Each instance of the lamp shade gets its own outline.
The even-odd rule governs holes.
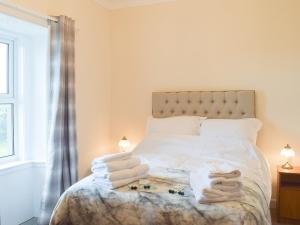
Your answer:
[[[126,149],[130,147],[130,143],[126,137],[124,136],[119,142],[118,144],[121,149]]]
[[[281,150],[280,154],[285,157],[287,158],[294,157],[295,155],[295,151],[288,145],[287,145]]]

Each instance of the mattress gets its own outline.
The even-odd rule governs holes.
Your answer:
[[[136,149],[134,153],[142,158],[147,163],[151,166],[150,176],[141,182],[151,184],[151,190],[144,190],[140,181],[134,183],[115,190],[104,189],[90,176],[80,181],[68,189],[61,197],[53,213],[51,220],[51,225],[60,225],[64,224],[73,225],[141,225],[184,225],[189,224],[200,225],[236,225],[240,224],[247,225],[271,225],[269,208],[271,188],[270,177],[267,163],[254,145],[244,140],[204,140],[199,137],[189,136],[173,136],[163,137],[150,137],[143,141]],[[188,185],[189,173],[192,169],[204,166],[210,166],[215,168],[223,164],[230,165],[241,170],[243,186],[242,190],[243,196],[239,201],[205,204],[200,204],[196,201],[192,191]],[[184,195],[174,194],[168,192],[179,186],[183,188]],[[139,187],[138,191],[131,189],[131,185]]]

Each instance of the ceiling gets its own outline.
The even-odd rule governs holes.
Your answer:
[[[136,6],[153,4],[166,2],[175,1],[177,0],[96,0],[96,2],[97,2],[106,8],[111,9],[115,9],[128,7],[132,7]]]

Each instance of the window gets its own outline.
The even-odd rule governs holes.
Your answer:
[[[14,118],[16,106],[15,105],[16,102],[14,90],[14,45],[14,41],[1,35],[0,40],[0,160],[6,158],[16,157],[16,153],[14,148],[15,142],[14,137],[15,123]]]
[[[47,24],[44,26],[21,20],[17,18],[6,15],[0,13],[0,171],[2,165],[13,162],[20,161],[18,162],[37,161],[42,162],[46,161],[47,153],[48,110],[49,106],[48,101],[49,84],[48,67],[48,36],[49,34]]]

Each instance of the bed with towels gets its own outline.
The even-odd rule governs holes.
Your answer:
[[[146,135],[143,141],[130,153],[120,153],[100,157],[94,160],[91,165],[92,174],[69,188],[61,197],[53,213],[51,220],[51,225],[142,225],[185,225],[189,224],[198,225],[271,225],[269,208],[271,196],[271,179],[268,164],[256,145],[257,133],[261,127],[260,121],[250,116],[244,118],[222,119],[209,118],[197,116],[178,116],[163,118],[151,117],[148,121]]]

